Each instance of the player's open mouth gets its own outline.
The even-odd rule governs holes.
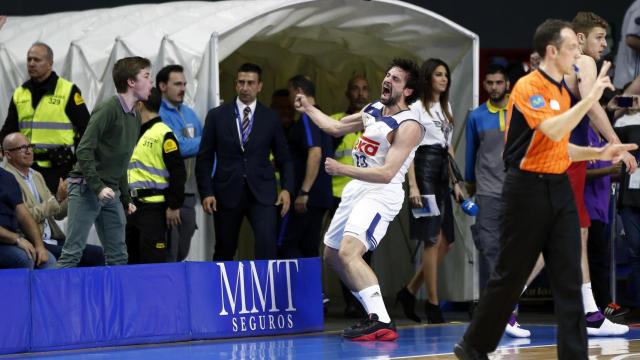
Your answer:
[[[391,86],[387,84],[383,84],[382,93],[383,96],[387,96],[391,94]]]

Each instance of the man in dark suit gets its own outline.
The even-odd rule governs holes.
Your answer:
[[[244,63],[238,70],[236,81],[237,98],[209,111],[206,118],[196,165],[196,177],[204,211],[214,215],[216,243],[213,260],[232,260],[236,251],[240,227],[244,216],[247,216],[255,234],[255,259],[276,259],[277,217],[277,206],[282,205],[280,215],[284,216],[288,212],[290,204],[290,195],[293,190],[293,167],[282,127],[276,113],[257,101],[257,94],[262,90],[261,69],[257,64]],[[277,193],[275,169],[269,158],[272,151],[281,174],[281,192]]]

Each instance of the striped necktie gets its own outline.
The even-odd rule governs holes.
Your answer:
[[[250,117],[251,110],[249,106],[246,106],[243,111],[242,130],[242,142],[244,145],[247,141],[250,131]]]

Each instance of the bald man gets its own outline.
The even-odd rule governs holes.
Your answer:
[[[55,267],[56,262],[54,256],[47,251],[43,244],[38,226],[23,202],[20,188],[14,176],[0,167],[0,268],[22,268],[39,269]],[[4,151],[5,156],[11,156],[8,154],[19,152],[31,152],[30,146],[16,148],[7,146]]]
[[[5,137],[2,145],[6,152],[7,161],[5,169],[14,176],[21,190],[23,203],[39,227],[44,247],[57,259],[61,256],[62,246],[66,237],[64,233],[57,224],[55,220],[63,220],[67,214],[67,183],[60,178],[55,196],[49,190],[42,175],[37,171],[31,168],[34,162],[33,146],[25,135],[16,132],[10,134]],[[101,247],[88,244],[83,254],[79,266],[97,266],[104,265],[104,255]]]

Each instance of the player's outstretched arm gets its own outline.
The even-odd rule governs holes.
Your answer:
[[[409,155],[414,148],[419,145],[424,133],[424,129],[417,121],[403,121],[397,129],[389,151],[386,156],[384,165],[376,168],[363,168],[342,164],[331,158],[327,158],[325,162],[325,167],[328,174],[335,175],[348,176],[352,178],[374,183],[389,183],[393,178]]]
[[[609,62],[605,62],[590,92],[580,101],[569,110],[561,114],[542,121],[536,128],[543,133],[553,141],[558,141],[565,136],[575,128],[582,118],[600,98],[603,92],[607,88],[613,90],[614,88],[607,73],[611,65]]]
[[[589,110],[588,115],[592,123],[600,134],[606,139],[608,143],[615,144],[620,143],[620,140],[616,134],[606,113],[602,106],[599,102],[595,102]],[[578,61],[578,66],[580,70],[580,75],[579,88],[581,96],[588,94],[592,90],[597,78],[597,68],[594,59],[583,54]],[[637,161],[633,155],[626,153],[622,159],[630,173],[634,172],[637,167]]]
[[[577,62],[577,65],[579,69],[579,80],[578,85],[581,98],[587,96],[592,89],[598,77],[596,62],[590,56],[582,55]],[[588,112],[588,115],[591,121],[597,129],[600,134],[610,143],[620,143],[620,141],[612,127],[610,122],[603,108],[598,101],[592,105]]]
[[[294,103],[295,109],[299,112],[307,114],[311,119],[321,130],[334,137],[340,137],[346,134],[363,130],[362,113],[360,112],[343,117],[340,121],[336,121],[312,105],[308,102],[306,96],[302,94],[298,94]]]

